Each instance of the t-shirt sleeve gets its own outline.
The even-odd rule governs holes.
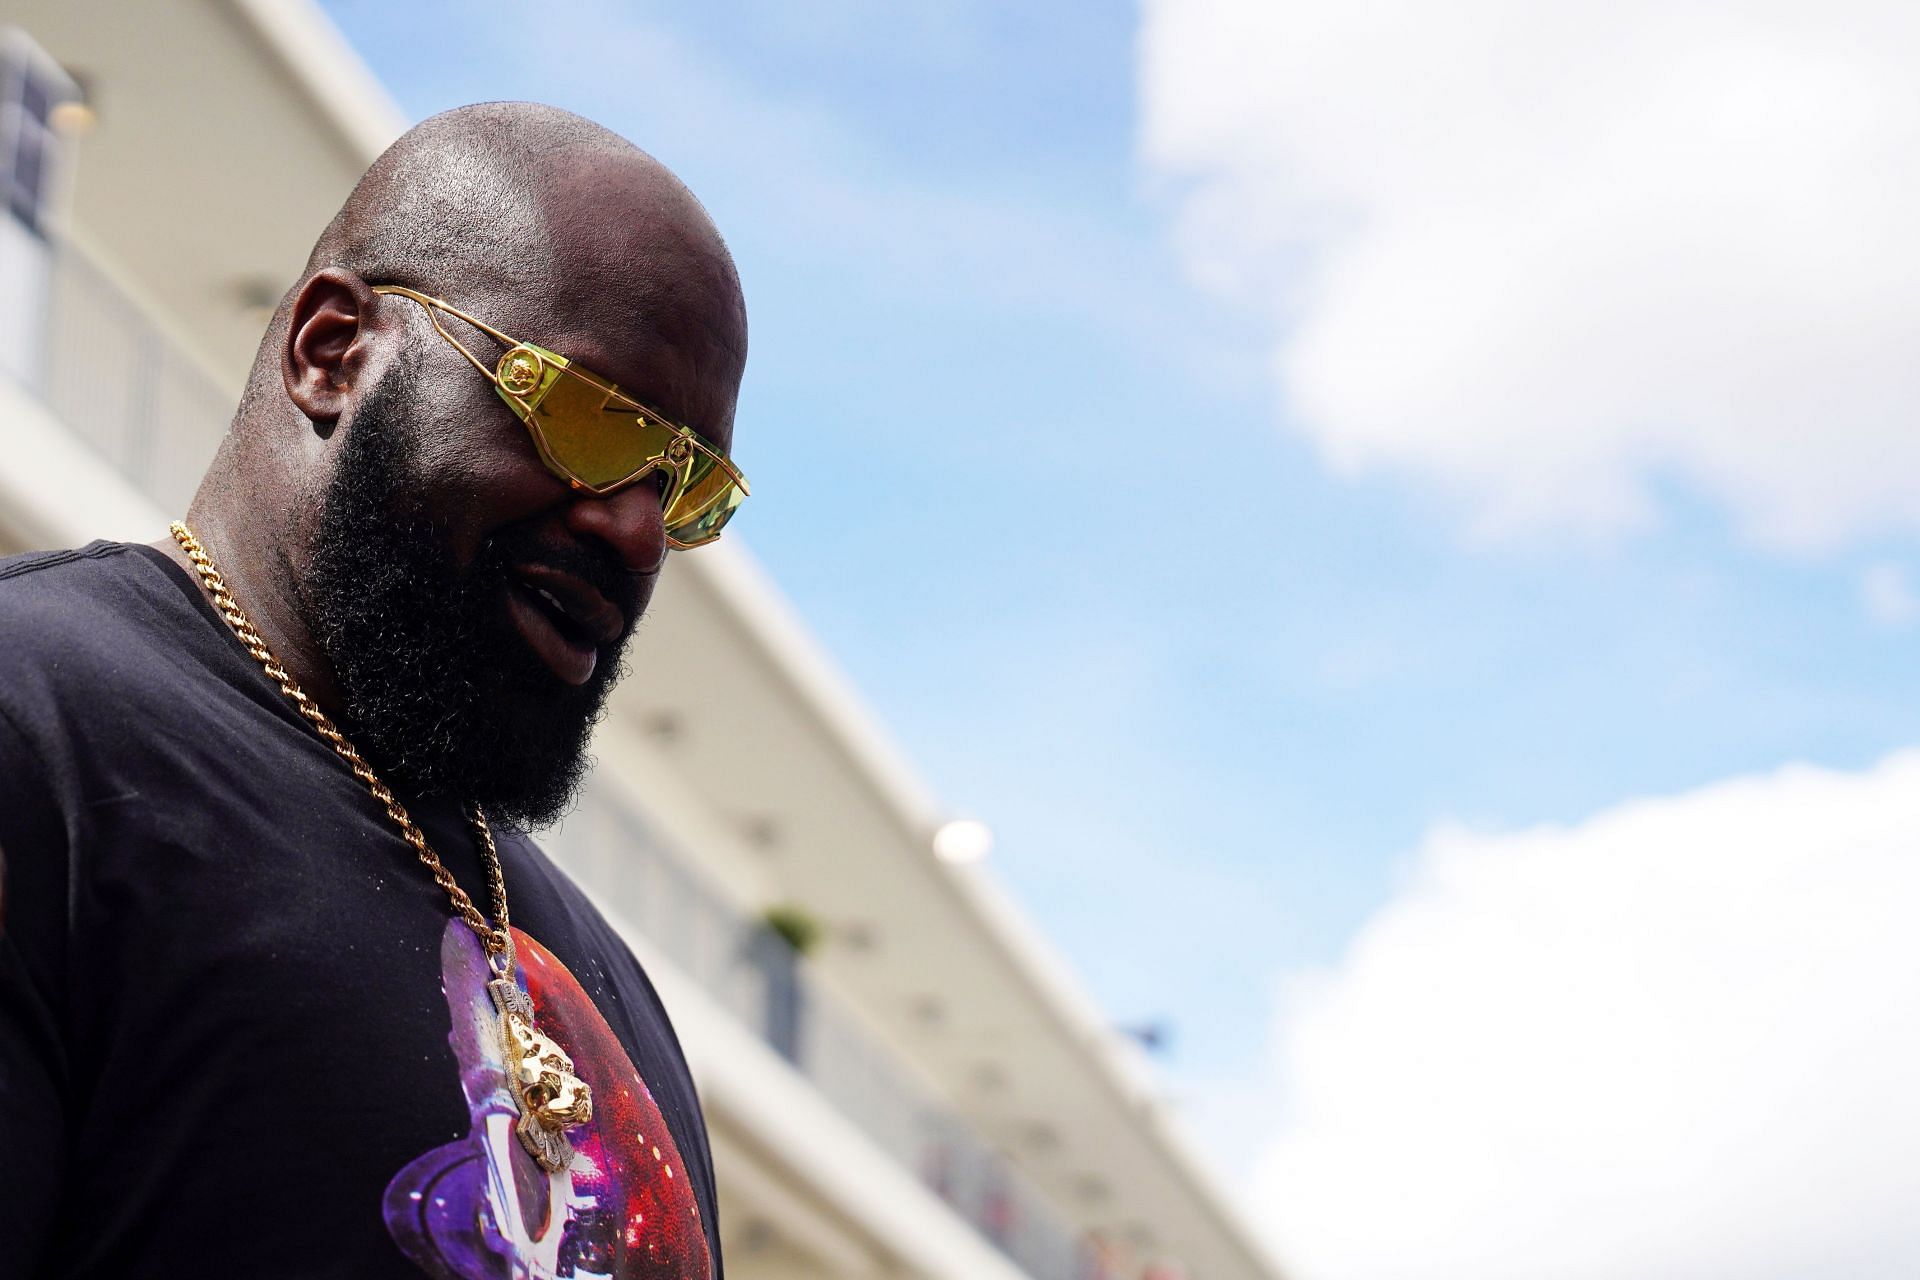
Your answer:
[[[44,779],[44,763],[0,703],[0,1243],[0,1280],[39,1273],[36,1263],[49,1243],[62,1182],[68,1117],[67,1063],[60,1011],[64,1001],[67,857],[65,829]]]

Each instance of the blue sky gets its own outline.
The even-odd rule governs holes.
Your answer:
[[[756,486],[741,533],[943,797],[997,829],[996,867],[1118,1022],[1169,1018],[1168,1082],[1220,1164],[1242,1172],[1257,1153],[1265,1092],[1276,985],[1284,975],[1335,964],[1361,924],[1393,896],[1427,830],[1448,818],[1491,829],[1574,822],[1630,796],[1669,793],[1796,759],[1856,770],[1912,738],[1913,630],[1861,607],[1860,575],[1872,564],[1904,565],[1912,538],[1884,531],[1785,552],[1756,539],[1682,467],[1650,470],[1651,522],[1599,536],[1553,528],[1492,541],[1474,536],[1457,493],[1394,467],[1336,474],[1273,376],[1283,316],[1195,285],[1179,239],[1185,187],[1141,161],[1137,14],[1130,7],[1081,3],[565,4],[537,22],[523,6],[328,0],[327,8],[410,116],[484,98],[537,98],[592,115],[661,156],[700,194],[731,241],[748,290],[754,340],[736,447]]]

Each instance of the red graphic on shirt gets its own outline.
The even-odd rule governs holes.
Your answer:
[[[566,1051],[593,1094],[593,1120],[568,1132],[577,1154],[567,1170],[544,1172],[511,1132],[517,1116],[506,1086],[485,957],[473,933],[451,920],[442,945],[443,983],[452,1019],[450,1036],[473,1121],[467,1137],[427,1153],[400,1170],[388,1187],[383,1208],[390,1234],[405,1255],[438,1280],[568,1280],[709,1280],[713,1272],[707,1237],[684,1164],[658,1106],[619,1041],[571,972],[536,940],[515,928],[520,982],[532,1000],[539,1028]]]
[[[537,942],[516,928],[514,934],[526,988],[534,1003],[539,1027],[571,1055],[577,1073],[592,1089],[594,1120],[573,1134],[577,1149],[600,1171],[610,1198],[599,1203],[618,1206],[615,1266],[608,1274],[619,1277],[706,1277],[709,1273],[707,1239],[687,1174],[661,1112],[618,1040],[570,971]]]

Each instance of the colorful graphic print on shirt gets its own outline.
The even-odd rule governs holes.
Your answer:
[[[518,1114],[507,1089],[483,949],[461,921],[450,919],[441,943],[443,986],[452,1020],[450,1036],[472,1122],[466,1137],[421,1155],[398,1172],[387,1188],[383,1213],[390,1233],[403,1254],[436,1280],[560,1280],[711,1280],[711,1258],[695,1195],[664,1118],[628,1055],[571,972],[532,937],[515,928],[520,981],[534,1004],[539,1028],[565,1049],[593,1094],[593,1120],[568,1132],[577,1152],[570,1168],[549,1175],[526,1153],[512,1130]]]

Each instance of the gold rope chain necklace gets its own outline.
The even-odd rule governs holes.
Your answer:
[[[503,873],[490,826],[477,804],[466,811],[484,857],[495,917],[490,923],[446,868],[409,812],[340,730],[275,657],[240,606],[208,552],[184,522],[174,520],[168,530],[193,565],[213,605],[240,642],[372,794],[485,949],[491,976],[487,987],[499,1014],[499,1034],[508,1085],[520,1115],[516,1128],[524,1148],[551,1174],[569,1167],[574,1154],[565,1130],[591,1120],[592,1106],[590,1087],[574,1074],[572,1061],[562,1048],[538,1030],[531,1001],[515,980],[516,963]]]

